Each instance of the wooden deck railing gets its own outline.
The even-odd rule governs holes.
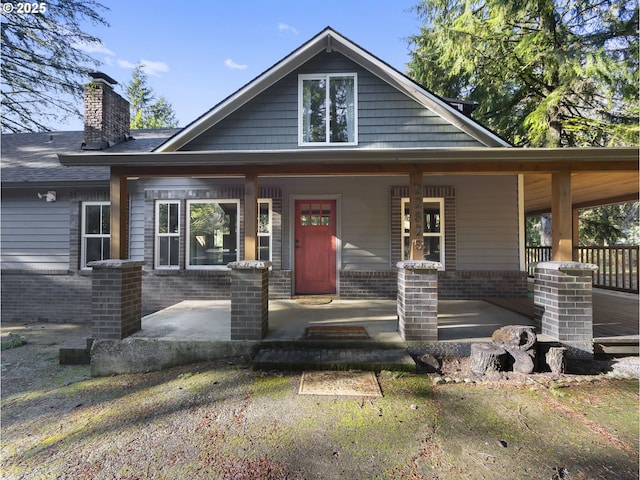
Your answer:
[[[577,261],[597,265],[600,269],[593,274],[593,286],[600,288],[626,292],[639,293],[640,276],[639,255],[640,246],[621,246],[601,247],[575,247]],[[529,275],[533,276],[534,263],[551,261],[551,247],[526,247],[526,268]]]

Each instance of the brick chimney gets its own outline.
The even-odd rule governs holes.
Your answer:
[[[118,83],[108,75],[98,72],[90,73],[92,81],[85,86],[84,95],[84,142],[82,146],[83,150],[101,150],[130,139],[130,103],[114,91],[113,86]]]

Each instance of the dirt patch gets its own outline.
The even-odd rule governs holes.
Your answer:
[[[89,367],[60,367],[57,362],[55,343],[66,343],[72,335],[63,328],[56,328],[57,334],[37,340],[40,329],[31,324],[26,345],[3,352],[1,464],[4,479],[64,478],[85,479],[182,478],[205,479],[372,479],[376,478],[423,479],[567,478],[573,480],[599,478],[638,479],[638,380],[598,372],[554,378],[538,376],[518,380],[511,375],[490,381],[464,382],[464,359],[445,361],[443,377],[452,381],[435,385],[435,376],[382,372],[376,376],[383,393],[382,398],[298,395],[300,375],[281,372],[253,372],[240,361],[204,363],[151,373],[89,378]]]

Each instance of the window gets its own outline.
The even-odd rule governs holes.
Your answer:
[[[87,268],[87,263],[94,261],[105,260],[110,258],[110,204],[107,202],[84,202],[82,205],[82,230],[81,253],[81,268]]]
[[[264,200],[258,200],[258,259],[264,261],[271,261],[272,257],[272,214],[272,202],[269,198]]]
[[[155,249],[155,268],[179,268],[180,246],[180,226],[179,215],[180,201],[160,201],[156,203],[156,229],[155,236],[156,240]]]
[[[187,266],[193,268],[205,268],[217,266],[224,266],[238,259],[239,229],[239,200],[199,200],[187,202],[188,229],[187,234]]]
[[[357,77],[355,73],[347,74],[299,75],[299,141],[300,145],[329,144],[357,144]]]
[[[424,259],[444,263],[444,198],[423,198],[424,246]],[[409,257],[410,225],[409,198],[402,198],[402,259],[406,261]]]

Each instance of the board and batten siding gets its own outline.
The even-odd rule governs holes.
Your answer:
[[[1,220],[1,266],[3,270],[44,271],[69,271],[70,209],[70,202],[59,195],[57,202],[47,202],[43,199],[38,199],[36,189],[32,189],[28,192],[35,198],[28,198],[24,195],[15,196],[8,190],[3,191],[3,202]]]
[[[298,75],[314,73],[358,73],[358,145],[350,148],[478,147],[480,143],[368,71],[340,54],[335,52],[319,54],[297,70],[270,87],[182,148],[186,151],[306,149],[314,147],[298,146]]]

